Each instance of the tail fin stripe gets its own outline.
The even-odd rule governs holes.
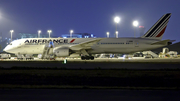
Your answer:
[[[162,23],[166,18],[170,19],[167,17],[171,14],[169,14],[165,15],[165,16],[154,28],[150,31],[148,35],[145,36],[148,37],[158,28],[161,23],[162,25]]]
[[[160,33],[157,33],[162,30],[165,26],[167,26],[168,21],[170,17],[162,24],[161,25],[161,26],[154,31],[154,33],[149,37],[152,37]]]
[[[152,37],[156,37],[167,25],[168,22],[167,22],[157,31],[156,32]]]
[[[162,35],[165,31],[166,27],[165,28],[155,37],[159,37],[162,36]]]
[[[155,26],[163,19],[165,15],[163,15],[152,27],[143,35],[146,36],[150,33],[149,32],[154,28],[153,26]]]

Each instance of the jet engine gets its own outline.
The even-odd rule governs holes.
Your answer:
[[[59,57],[66,57],[70,55],[70,53],[71,53],[69,48],[60,48],[53,50],[54,55],[58,56]]]

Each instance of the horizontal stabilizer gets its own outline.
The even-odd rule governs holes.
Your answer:
[[[164,41],[160,41],[150,44],[153,45],[168,45],[168,42],[170,42],[170,40],[162,40]]]
[[[173,42],[177,40],[171,40],[168,42]]]

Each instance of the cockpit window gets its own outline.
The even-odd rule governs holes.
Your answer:
[[[12,43],[8,44],[11,45],[12,45]]]

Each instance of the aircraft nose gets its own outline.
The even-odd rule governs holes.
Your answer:
[[[2,50],[6,52],[7,50],[7,46]]]
[[[7,45],[3,50],[3,51],[8,52],[10,49],[9,45]]]

